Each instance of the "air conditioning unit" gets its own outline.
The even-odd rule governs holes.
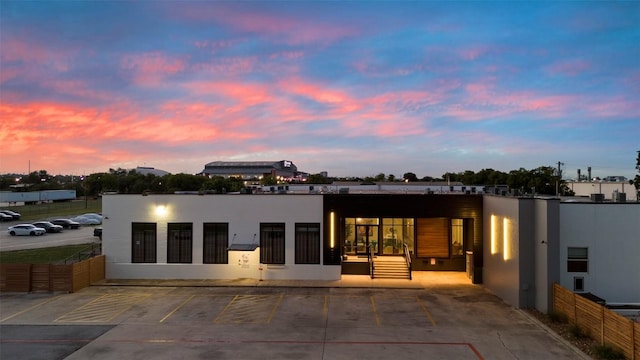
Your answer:
[[[593,195],[592,193],[590,197],[593,202],[603,202],[604,200],[604,194],[598,193],[594,193]]]
[[[626,202],[626,193],[622,193],[617,191],[614,191],[612,195],[612,200],[615,202]]]

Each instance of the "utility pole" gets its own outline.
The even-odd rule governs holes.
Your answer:
[[[561,166],[563,166],[565,164],[559,161],[558,160],[557,166],[558,166],[557,170],[556,187],[556,196],[559,196],[559,184],[562,177],[562,171]]]

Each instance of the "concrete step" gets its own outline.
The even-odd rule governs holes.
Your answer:
[[[406,279],[410,279],[410,273],[405,261],[404,257],[378,257],[373,260],[374,264],[374,271],[373,278],[385,278]]]

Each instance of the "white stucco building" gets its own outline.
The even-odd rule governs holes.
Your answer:
[[[484,196],[484,285],[513,306],[522,308],[533,307],[546,312],[551,306],[551,287],[554,282],[577,292],[588,292],[604,299],[611,304],[640,304],[640,203],[562,202],[558,199],[501,197],[497,196]]]
[[[337,280],[344,274],[380,275],[374,262],[380,259],[403,258],[411,260],[411,271],[466,271],[472,283],[481,284],[517,308],[534,307],[542,311],[550,310],[552,284],[556,283],[578,292],[590,292],[612,303],[640,304],[640,203],[584,202],[564,202],[557,198],[539,198],[490,195],[466,191],[436,193],[432,191],[411,192],[377,189],[367,192],[354,189],[324,193],[309,189],[308,193],[279,193],[208,195],[104,195],[103,200],[103,251],[106,256],[106,278],[111,279],[226,279]]]

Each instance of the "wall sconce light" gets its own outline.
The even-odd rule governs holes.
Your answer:
[[[155,214],[158,216],[164,217],[167,213],[167,207],[164,205],[156,205],[155,210]]]
[[[330,235],[329,233],[330,241],[330,247],[331,249],[335,248],[335,212],[331,211],[330,214]]]

